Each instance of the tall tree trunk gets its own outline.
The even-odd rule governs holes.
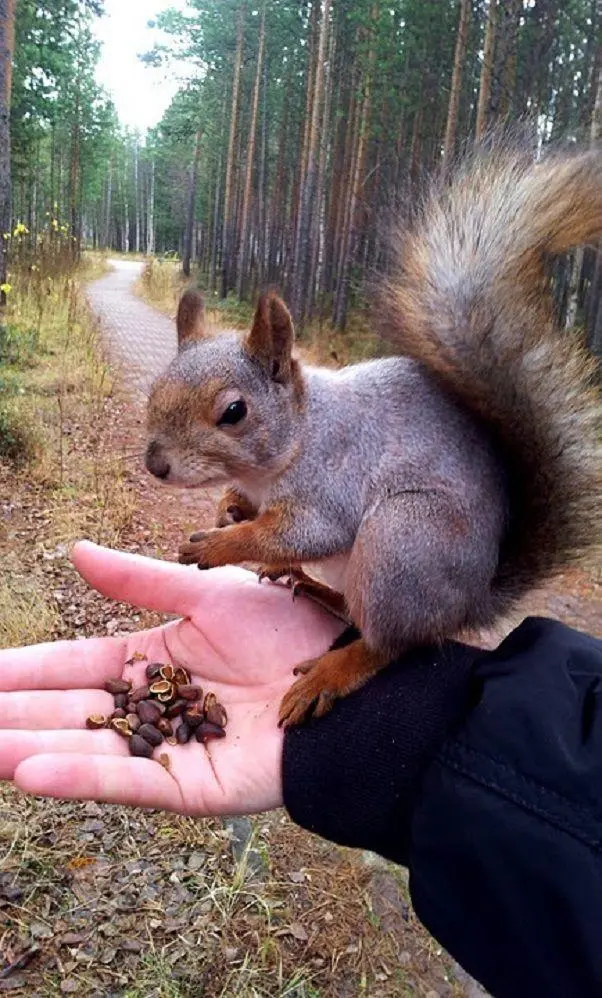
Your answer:
[[[8,240],[2,236],[11,230],[11,159],[10,136],[10,115],[12,80],[12,61],[14,50],[15,12],[15,0],[0,0],[0,285],[7,284],[8,264]],[[6,293],[2,290],[0,294],[0,308],[6,305]]]
[[[135,211],[135,252],[139,254],[141,245],[140,201],[139,182],[139,149],[137,137],[134,144],[134,189]]]
[[[102,240],[104,248],[108,248],[110,244],[110,230],[112,198],[112,183],[113,163],[111,158],[108,167],[105,210],[103,231]]]
[[[328,145],[332,99],[332,81],[336,39],[334,32],[331,32],[327,65],[325,71],[325,95],[323,116],[321,126],[321,135],[314,217],[314,228],[312,234],[312,263],[308,287],[308,296],[305,303],[305,311],[307,316],[311,318],[315,296],[318,291],[318,284],[320,257],[323,240],[322,230],[323,226],[324,194]]]
[[[237,28],[237,38],[233,77],[230,132],[226,165],[226,175],[224,197],[222,242],[222,277],[220,294],[221,298],[226,298],[228,293],[231,265],[231,254],[233,250],[233,234],[232,213],[234,158],[237,124],[244,37],[244,26],[247,4],[245,0],[239,5]]]
[[[350,273],[354,246],[354,239],[360,191],[365,168],[365,159],[371,111],[373,77],[376,54],[374,39],[370,47],[367,70],[364,80],[364,90],[357,136],[357,148],[355,152],[355,161],[351,178],[347,223],[343,235],[343,242],[339,266],[339,276],[333,316],[333,322],[336,328],[344,329],[346,324],[349,298]],[[372,23],[376,23],[378,16],[378,3],[372,9]]]
[[[198,168],[202,135],[202,130],[199,128],[196,133],[193,157],[190,170],[186,228],[184,245],[182,271],[186,277],[190,277],[195,217],[198,173]]]
[[[461,91],[463,70],[466,54],[468,32],[471,10],[471,0],[460,0],[459,26],[457,35],[453,70],[450,94],[444,143],[443,160],[444,165],[448,164],[454,152],[460,95]]]
[[[256,282],[262,285],[267,266],[267,252],[269,237],[268,232],[267,165],[268,137],[268,61],[264,57],[264,66],[262,90],[261,146],[260,153],[260,166],[258,192],[258,262]]]
[[[295,265],[295,281],[292,307],[295,320],[301,325],[305,317],[305,309],[310,291],[308,286],[311,274],[312,257],[311,234],[317,178],[318,160],[317,161],[319,130],[323,99],[324,66],[326,58],[330,16],[331,0],[324,0],[319,30],[311,119],[308,143],[307,168],[300,200],[300,209],[294,255]]]
[[[497,102],[497,112],[502,119],[508,118],[513,105],[516,83],[517,55],[517,38],[520,18],[523,6],[523,0],[506,0],[503,9],[503,57],[500,61]]]
[[[294,271],[292,281],[297,282],[297,270],[298,260],[295,249],[298,245],[299,224],[301,223],[303,210],[302,203],[307,174],[312,121],[313,105],[316,95],[316,77],[319,54],[319,22],[322,5],[321,0],[315,0],[311,5],[310,18],[308,28],[308,55],[306,79],[306,96],[305,113],[302,120],[302,136],[300,154],[298,164],[298,174],[296,188],[296,197],[293,204],[293,223],[294,227],[293,256],[292,266]]]
[[[155,211],[155,159],[153,155],[151,159],[150,170],[150,182],[148,196],[147,223],[147,231],[146,252],[149,256],[153,254],[155,250],[155,223],[154,219]]]
[[[79,242],[79,223],[78,214],[79,200],[78,196],[80,165],[80,96],[78,91],[75,106],[75,115],[72,127],[70,162],[69,189],[70,215],[70,222],[72,241],[72,253],[75,259],[79,258],[80,247]]]
[[[572,263],[570,290],[568,300],[565,324],[566,328],[571,328],[575,323],[580,302],[580,290],[582,286],[582,276],[584,257],[584,247],[579,247],[575,252]],[[599,71],[596,88],[596,94],[590,127],[590,142],[592,147],[596,147],[602,133],[602,66]],[[598,248],[598,255],[602,252]]]
[[[480,141],[486,130],[488,121],[493,65],[495,46],[497,15],[497,0],[489,0],[488,14],[485,35],[482,68],[481,72],[476,124],[476,138]]]
[[[262,76],[265,39],[265,22],[266,4],[264,0],[261,19],[258,53],[252,103],[249,139],[247,145],[247,156],[246,173],[241,222],[240,239],[237,270],[237,296],[242,299],[247,278],[247,268],[249,233],[249,222],[255,149],[260,87]]]
[[[123,187],[123,224],[122,247],[123,252],[128,253],[130,250],[130,224],[129,211],[128,188],[128,178],[127,161],[124,166]]]

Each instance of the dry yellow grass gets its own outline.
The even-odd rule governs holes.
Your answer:
[[[99,330],[82,294],[81,277],[96,277],[107,267],[103,259],[86,260],[77,274],[45,275],[44,280],[16,273],[5,319],[11,336],[9,362],[0,366],[0,379],[10,386],[9,398],[0,404],[0,490],[9,499],[0,528],[0,557],[4,568],[0,588],[0,644],[8,646],[51,638],[57,624],[59,606],[44,591],[44,580],[37,575],[37,563],[58,547],[83,537],[115,545],[131,520],[135,504],[124,476],[124,462],[108,443],[112,423],[104,414],[114,386],[100,348]],[[38,527],[24,554],[17,557],[20,532],[30,530],[33,524]]]

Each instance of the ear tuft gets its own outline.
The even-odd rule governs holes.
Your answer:
[[[176,321],[178,344],[178,350],[192,342],[203,339],[205,335],[205,315],[204,300],[202,295],[196,288],[185,291],[179,302]]]
[[[284,383],[290,381],[292,370],[292,351],[294,340],[294,329],[292,319],[286,305],[274,292],[262,295],[259,300],[251,331],[244,342],[245,350],[268,370],[270,376],[275,382]]]

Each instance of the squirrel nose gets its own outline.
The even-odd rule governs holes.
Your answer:
[[[161,446],[155,440],[148,445],[145,457],[145,464],[147,469],[151,474],[159,479],[163,480],[168,477],[170,470],[170,466],[169,462],[163,454]]]

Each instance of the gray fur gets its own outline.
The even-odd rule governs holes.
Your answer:
[[[230,483],[249,499],[258,512],[280,509],[264,559],[308,563],[344,594],[351,614],[369,646],[392,655],[417,642],[434,641],[469,627],[488,626],[527,591],[598,544],[602,501],[599,448],[596,437],[597,399],[590,389],[592,366],[580,349],[554,327],[548,302],[544,255],[558,253],[602,233],[602,173],[599,156],[565,157],[538,166],[503,149],[463,167],[454,182],[432,194],[398,254],[397,267],[384,296],[391,337],[403,355],[332,371],[269,363],[269,334],[253,356],[249,341],[231,333],[186,344],[152,394],[149,413],[151,445],[170,471],[167,481],[184,486]],[[196,410],[191,398],[217,378],[227,395],[248,402],[248,416],[240,425],[220,428]],[[270,325],[266,302],[258,313]]]

